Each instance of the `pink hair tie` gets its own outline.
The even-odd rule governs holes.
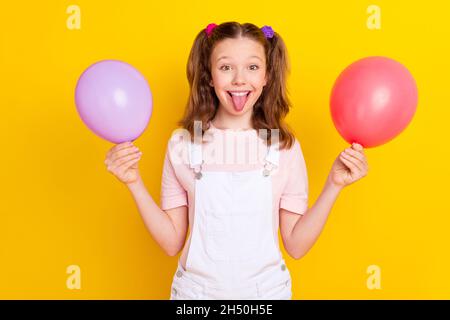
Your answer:
[[[215,23],[212,23],[208,24],[208,25],[205,30],[206,32],[208,37],[209,37],[214,29],[217,25]]]

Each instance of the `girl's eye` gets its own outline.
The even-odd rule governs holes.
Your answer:
[[[224,70],[225,71],[229,70],[230,66],[228,65],[224,65],[220,67],[220,70]],[[250,70],[258,70],[259,68],[259,66],[257,65],[251,65],[250,68]]]

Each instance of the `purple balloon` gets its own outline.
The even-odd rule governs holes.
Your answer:
[[[93,64],[83,72],[78,81],[75,91],[75,101],[79,115],[85,124],[97,135],[113,143],[120,143],[134,140],[141,135],[147,126],[152,113],[152,94],[149,86],[143,75],[128,63],[116,60],[104,60]]]

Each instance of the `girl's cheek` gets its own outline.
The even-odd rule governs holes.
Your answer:
[[[254,74],[250,76],[249,75],[249,79],[251,79],[253,83],[258,84],[258,86],[260,86],[264,85],[265,75],[262,73],[257,73],[259,74]]]

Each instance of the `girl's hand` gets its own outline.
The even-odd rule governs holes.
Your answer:
[[[106,158],[104,162],[107,167],[107,170],[117,177],[120,181],[126,184],[129,184],[138,180],[139,176],[138,166],[138,162],[140,159],[142,154],[137,147],[134,146],[132,142],[123,142],[125,143],[118,144],[112,147],[107,153]]]
[[[351,147],[347,148],[337,157],[332,166],[329,176],[330,182],[340,187],[344,187],[366,176],[368,172],[368,166],[366,157],[363,148],[360,144],[354,143]]]

